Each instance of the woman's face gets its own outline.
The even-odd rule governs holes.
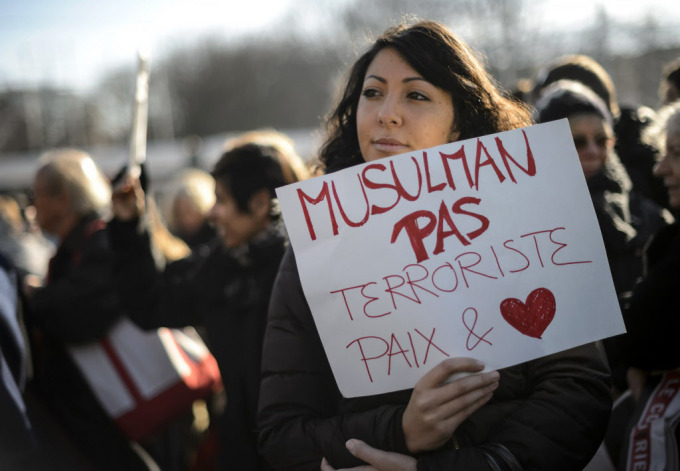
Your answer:
[[[46,179],[40,171],[35,177],[33,185],[34,203],[36,214],[36,221],[41,230],[54,235],[58,235],[59,224],[66,216],[68,209],[64,194],[55,194],[49,191]]]
[[[674,131],[667,134],[666,139],[666,146],[663,158],[654,167],[653,171],[656,176],[662,178],[663,182],[667,189],[669,197],[669,203],[672,208],[680,208],[680,127],[676,127]]]
[[[209,217],[213,223],[219,237],[227,248],[233,248],[249,242],[269,224],[268,208],[263,209],[256,205],[254,196],[249,203],[250,212],[241,211],[231,192],[216,180],[215,190],[216,200],[209,213]]]
[[[453,131],[454,119],[453,103],[450,94],[427,81],[409,65],[394,48],[385,48],[378,53],[367,69],[357,111],[357,129],[359,145],[363,158],[367,162],[390,156],[440,145],[456,140],[458,133]]]
[[[174,224],[172,229],[183,235],[193,235],[201,229],[205,221],[205,217],[195,203],[191,199],[190,197],[184,195],[180,195],[175,198],[172,208]]]
[[[606,121],[596,114],[580,114],[568,118],[574,142],[585,177],[589,178],[598,173],[605,163],[608,154],[613,147],[614,143],[613,132],[610,125]]]

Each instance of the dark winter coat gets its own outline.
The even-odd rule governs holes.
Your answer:
[[[173,263],[160,270],[155,262],[153,249],[147,232],[137,230],[137,222],[125,223],[113,220],[108,226],[117,256],[117,283],[130,316],[144,328],[195,326],[202,326],[207,336],[207,342],[219,366],[227,397],[225,412],[220,422],[220,469],[258,470],[267,468],[265,462],[257,455],[255,430],[262,341],[264,335],[269,297],[279,264],[287,243],[285,235],[275,227],[240,251],[226,251],[217,239],[197,250],[189,258]]]
[[[623,362],[626,367],[634,367],[650,371],[680,368],[680,350],[677,345],[677,336],[680,331],[680,297],[677,292],[680,285],[680,224],[676,223],[663,229],[651,242],[646,253],[647,266],[645,276],[635,288],[624,309],[624,319],[628,333],[620,337],[620,347]]]
[[[662,208],[647,197],[639,193],[631,191],[632,187],[631,180],[616,154],[611,152],[600,172],[587,180],[588,186],[601,232],[616,292],[620,295],[630,291],[643,273],[643,255],[644,247],[658,230],[672,222],[672,217],[668,211]]]
[[[293,253],[290,249],[284,258],[272,295],[263,355],[262,379],[258,420],[260,450],[271,463],[281,470],[318,470],[323,456],[336,468],[357,466],[361,463],[344,449],[346,440],[356,437],[379,449],[408,454],[402,429],[402,417],[412,391],[408,390],[386,394],[346,399],[340,395],[303,292]],[[537,470],[581,470],[592,456],[603,438],[611,408],[607,367],[595,346],[591,344],[502,370],[499,387],[494,393],[494,398],[465,421],[455,432],[460,449],[451,446],[418,456],[418,470],[489,470],[488,455],[504,469]],[[506,449],[512,454],[506,458],[501,457]]]
[[[34,334],[35,380],[48,406],[81,450],[97,465],[97,469],[148,469],[130,447],[129,442],[118,430],[99,404],[68,353],[67,345],[95,341],[102,337],[121,315],[123,311],[114,287],[112,270],[113,258],[104,224],[93,215],[82,219],[68,236],[62,241],[50,263],[47,283],[32,296],[27,313],[27,325]]]
[[[677,334],[680,329],[680,298],[677,293],[680,282],[680,224],[676,223],[662,229],[651,241],[646,251],[645,260],[645,274],[630,296],[625,300],[623,311],[627,333],[610,339],[608,343],[608,351],[612,363],[620,372],[619,388],[623,391],[628,387],[624,377],[629,367],[633,367],[644,370],[650,374],[639,401],[625,395],[616,403],[606,440],[607,449],[614,462],[619,462],[619,469],[627,469],[625,465],[630,438],[631,429],[639,418],[650,394],[660,380],[660,372],[680,367],[680,350],[677,346]]]
[[[28,367],[28,357],[27,350],[24,340],[24,330],[19,318],[20,310],[20,304],[16,269],[10,261],[0,251],[0,410],[0,416],[4,422],[0,430],[0,465],[5,456],[18,450],[30,449],[32,443],[31,428],[25,404],[22,398],[27,377]]]

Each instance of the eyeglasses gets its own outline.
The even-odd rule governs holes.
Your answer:
[[[573,136],[573,140],[577,151],[584,150],[591,142],[595,144],[599,149],[607,149],[611,142],[613,142],[613,137],[607,136],[598,136],[593,139],[590,139],[584,136]]]

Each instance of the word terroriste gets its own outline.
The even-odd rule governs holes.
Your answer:
[[[431,267],[418,263],[405,266],[401,274],[393,273],[383,276],[381,280],[373,280],[330,291],[331,295],[342,297],[348,320],[353,321],[359,316],[375,319],[390,315],[405,304],[407,309],[414,304],[423,304],[423,296],[438,297],[455,293],[458,289],[467,289],[477,280],[496,280],[531,269],[593,263],[592,260],[575,259],[569,252],[560,253],[569,247],[564,239],[566,227],[559,227],[543,230],[533,231],[520,235],[518,239],[508,239],[499,244],[490,245],[486,248],[461,253],[448,260],[441,260],[439,266]]]
[[[423,304],[427,297],[449,296],[471,287],[478,280],[498,280],[530,270],[592,263],[592,260],[579,258],[564,240],[569,236],[564,226],[524,233],[515,238],[472,251],[461,253],[450,259],[440,260],[435,267],[419,263],[406,265],[400,273],[390,273],[380,279],[355,284],[331,291],[331,295],[340,297],[348,322],[360,319],[372,319],[374,323],[386,316],[394,315],[401,310],[410,317],[415,306]],[[376,369],[389,377],[396,360],[405,367],[418,369],[427,366],[429,358],[437,361],[450,355],[448,340],[441,344],[441,339],[451,337],[433,327],[424,329],[392,330],[381,335],[363,335],[352,340],[345,347],[352,357],[363,363],[367,378],[371,382],[375,380]],[[480,312],[475,306],[464,306],[459,313],[446,313],[456,316],[467,337],[463,345],[467,351],[473,351],[480,345],[491,349],[493,345],[492,333],[494,326],[489,321],[489,313]]]
[[[359,209],[341,201],[334,179],[325,180],[317,196],[310,195],[298,187],[297,193],[311,241],[317,240],[315,224],[321,224],[319,218],[329,224],[334,237],[340,233],[338,221],[340,217],[348,228],[357,228],[366,224],[371,216],[389,213],[403,201],[414,202],[424,195],[447,191],[455,192],[457,188],[455,175],[462,169],[464,177],[463,188],[479,192],[482,173],[487,173],[500,184],[508,179],[517,185],[516,170],[530,177],[536,176],[535,160],[526,132],[522,129],[526,155],[524,167],[510,154],[500,137],[493,138],[494,146],[487,147],[481,138],[476,139],[474,165],[470,165],[464,144],[452,153],[439,152],[439,159],[423,151],[420,160],[412,155],[409,160],[414,164],[408,168],[408,178],[400,177],[393,158],[388,165],[378,162],[368,164],[356,175],[363,201]],[[392,244],[404,232],[419,263],[430,258],[423,241],[434,233],[437,240],[432,255],[444,252],[444,239],[454,236],[464,247],[487,230],[490,224],[489,219],[476,211],[482,199],[471,196],[463,196],[452,203],[442,199],[436,212],[426,209],[419,209],[403,217],[394,224],[390,240]],[[458,227],[463,218],[467,219],[466,223],[475,222],[477,227],[464,233]],[[318,215],[318,211],[312,213],[309,207],[325,203],[325,210],[313,222],[312,215]],[[393,194],[390,204],[380,205],[375,200],[385,201],[385,191]],[[407,189],[404,180],[416,188]],[[430,171],[435,165],[442,171]],[[361,216],[353,218],[349,216],[350,212]],[[442,181],[436,181],[437,175]]]

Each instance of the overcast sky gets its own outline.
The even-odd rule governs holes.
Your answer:
[[[24,0],[0,0],[0,89],[23,84],[49,83],[81,90],[93,86],[104,71],[112,66],[129,64],[134,69],[136,52],[142,46],[149,48],[152,58],[175,46],[210,34],[231,37],[258,31],[265,35],[268,28],[285,18],[290,18],[290,11],[297,9],[295,16],[316,15],[320,25],[329,20],[323,8],[311,9],[299,0]],[[644,20],[646,13],[651,9],[658,21],[679,23],[680,9],[676,0],[544,0],[534,13],[544,21],[543,27],[562,29],[581,25],[583,18],[592,17],[597,5],[602,5],[612,18],[623,21]]]

